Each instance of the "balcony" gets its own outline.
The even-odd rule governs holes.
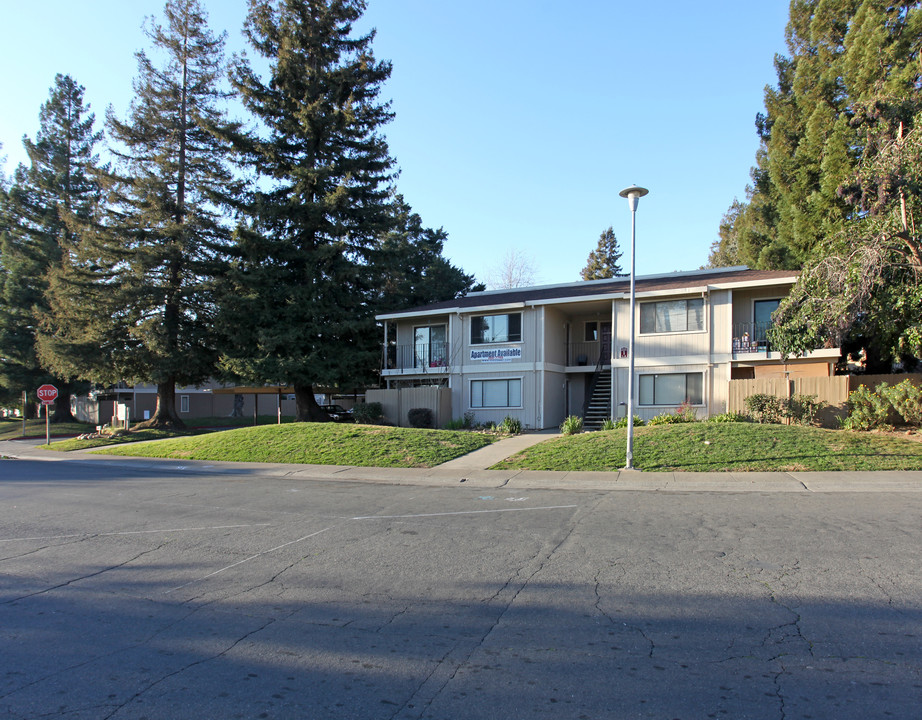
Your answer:
[[[737,323],[733,325],[732,350],[734,354],[757,353],[768,353],[772,350],[767,334],[771,322],[751,322],[749,323]]]
[[[432,342],[415,345],[389,345],[384,348],[383,366],[384,370],[392,370],[422,372],[445,371],[449,366],[451,356],[449,342]]]
[[[567,366],[584,366],[595,367],[600,357],[600,352],[604,356],[603,363],[606,365],[610,364],[610,343],[606,343],[603,348],[598,341],[589,341],[585,342],[572,342],[567,345]]]

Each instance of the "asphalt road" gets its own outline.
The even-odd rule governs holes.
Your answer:
[[[922,716],[922,493],[652,492],[629,490],[492,490],[460,484],[436,487],[318,481],[248,472],[214,474],[88,463],[3,460],[0,464],[0,718],[353,718],[368,720],[527,718],[767,718],[913,718]]]

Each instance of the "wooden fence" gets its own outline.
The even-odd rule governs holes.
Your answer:
[[[433,411],[434,427],[441,427],[451,419],[451,391],[446,387],[428,387],[370,390],[366,391],[366,402],[378,402],[382,404],[385,418],[392,423],[401,427],[409,427],[408,414],[411,409],[418,408],[427,408]]]
[[[786,398],[796,395],[814,395],[816,400],[826,402],[827,406],[818,418],[821,424],[828,427],[837,427],[839,417],[843,418],[847,413],[846,403],[850,392],[863,385],[873,389],[884,382],[893,385],[908,379],[915,384],[922,385],[922,374],[894,374],[889,375],[862,375],[823,377],[809,377],[789,379],[777,378],[730,380],[728,407],[728,412],[746,413],[745,397],[762,393],[782,398]]]

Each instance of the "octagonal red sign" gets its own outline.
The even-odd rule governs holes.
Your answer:
[[[49,384],[45,384],[39,387],[36,394],[43,404],[52,404],[58,395],[58,389],[54,386]]]

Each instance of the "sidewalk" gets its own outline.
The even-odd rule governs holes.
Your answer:
[[[62,453],[38,448],[44,439],[0,441],[0,457],[41,461],[72,462],[128,468],[154,473],[192,474],[201,473],[233,476],[284,477],[303,480],[372,483],[399,485],[476,487],[514,491],[546,489],[576,491],[703,492],[741,492],[774,493],[781,492],[822,493],[922,492],[922,471],[846,472],[774,472],[752,473],[717,472],[652,472],[628,471],[602,472],[576,471],[563,472],[484,469],[524,448],[555,436],[554,432],[538,432],[511,437],[434,468],[390,468],[270,463],[246,463],[140,458],[94,455],[84,451]],[[4,478],[0,459],[0,483]]]

